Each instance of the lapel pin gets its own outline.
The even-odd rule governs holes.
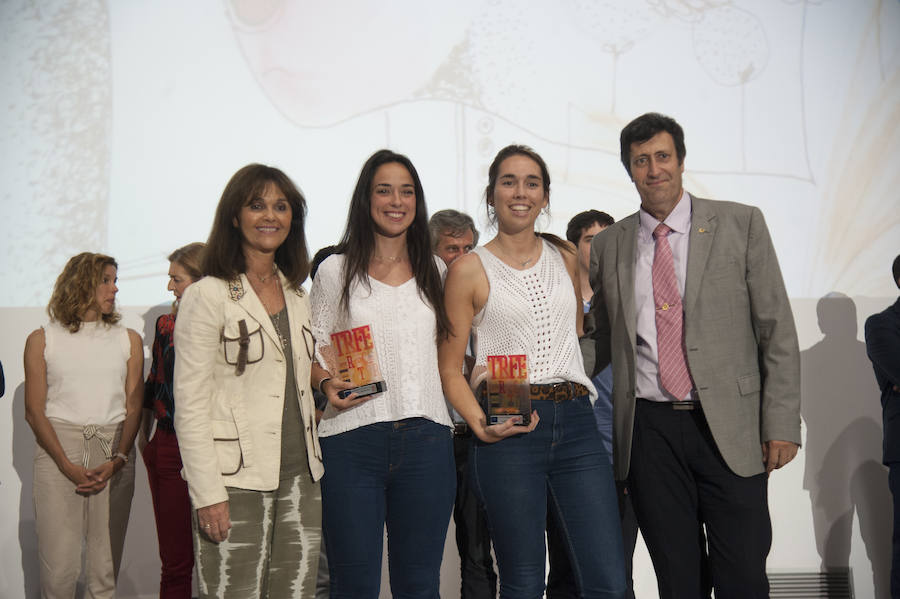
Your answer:
[[[703,233],[707,232],[707,229],[702,227],[699,227],[698,230],[699,233]]]

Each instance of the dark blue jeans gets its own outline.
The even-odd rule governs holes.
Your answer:
[[[324,529],[330,576],[330,594],[331,598],[376,599],[379,595],[382,558],[383,530],[387,525],[391,595],[397,599],[439,599],[439,573],[455,490],[455,473],[451,430],[424,418],[411,418],[399,421],[378,423],[320,439],[326,472],[322,482]]]
[[[530,599],[542,597],[544,590],[545,542],[545,525],[549,506],[556,513],[562,536],[571,560],[576,582],[584,598],[621,598],[626,590],[621,533],[615,487],[609,457],[602,444],[588,397],[557,403],[547,400],[532,402],[541,420],[533,432],[508,438],[493,444],[475,442],[472,467],[476,490],[480,495],[486,510],[500,575],[500,598]]]

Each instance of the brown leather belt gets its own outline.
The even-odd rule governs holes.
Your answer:
[[[581,384],[568,381],[558,383],[536,384],[530,384],[530,390],[529,397],[531,401],[549,400],[557,403],[570,400],[578,397],[585,396],[589,394],[588,388]],[[483,381],[478,388],[478,396],[484,398],[486,385]]]
[[[589,394],[587,387],[581,384],[567,381],[563,382],[550,384],[530,384],[530,398],[532,401],[545,400],[551,400],[557,403],[570,400],[577,397],[584,396]]]

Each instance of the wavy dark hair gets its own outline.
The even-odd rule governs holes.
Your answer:
[[[48,314],[51,320],[58,323],[74,334],[80,330],[85,312],[94,307],[96,290],[101,282],[105,267],[110,266],[118,268],[116,261],[110,256],[97,253],[83,252],[69,259],[56,281],[47,309]],[[101,320],[108,325],[118,323],[122,316],[118,312],[114,311],[109,314],[100,314]]]
[[[275,251],[275,263],[294,288],[300,286],[308,276],[310,268],[309,256],[304,227],[306,212],[306,202],[303,195],[287,175],[275,167],[254,163],[243,167],[234,174],[226,185],[216,209],[214,221],[203,257],[203,274],[227,280],[235,279],[247,269],[243,252],[241,230],[235,223],[242,208],[252,200],[260,197],[269,185],[275,185],[284,195],[293,210],[289,233],[283,244]]]
[[[375,231],[371,216],[371,199],[375,175],[379,167],[392,163],[400,164],[408,171],[413,181],[416,203],[415,219],[406,231],[406,239],[408,256],[419,293],[434,309],[438,339],[446,338],[449,330],[449,321],[445,311],[441,277],[434,260],[424,190],[417,172],[409,157],[384,149],[376,152],[364,163],[351,199],[345,230],[335,252],[344,255],[343,282],[340,306],[346,313],[349,309],[349,290],[355,279],[369,288],[368,267],[375,250]]]
[[[589,228],[596,223],[603,227],[607,227],[615,223],[614,218],[605,212],[594,209],[589,210],[581,212],[572,217],[567,225],[566,238],[571,242],[577,246],[584,230]]]
[[[486,207],[488,222],[492,225],[496,225],[496,214],[494,210],[494,191],[499,173],[499,169],[504,160],[517,155],[524,156],[534,161],[540,167],[543,188],[548,200],[548,210],[549,206],[550,184],[551,180],[548,167],[542,157],[534,150],[527,145],[513,144],[505,147],[499,151],[490,165],[488,173],[488,183],[485,188]],[[536,233],[535,235],[542,237],[559,249],[573,254],[574,249],[563,239],[551,233]]]
[[[657,134],[661,132],[668,132],[672,137],[679,165],[683,164],[686,154],[686,149],[683,129],[673,118],[659,113],[651,112],[642,115],[634,119],[624,127],[620,134],[620,158],[630,178],[631,176],[631,144],[636,143],[641,144],[648,141]]]

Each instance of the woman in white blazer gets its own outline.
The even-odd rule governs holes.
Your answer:
[[[220,200],[204,258],[204,278],[184,291],[175,331],[176,357],[174,390],[179,402],[175,417],[185,474],[194,510],[195,554],[201,597],[309,597],[314,591],[321,531],[321,502],[318,481],[323,473],[310,380],[310,367],[313,351],[308,297],[301,285],[310,270],[304,230],[305,200],[291,180],[278,169],[253,163],[239,170],[229,181]]]

